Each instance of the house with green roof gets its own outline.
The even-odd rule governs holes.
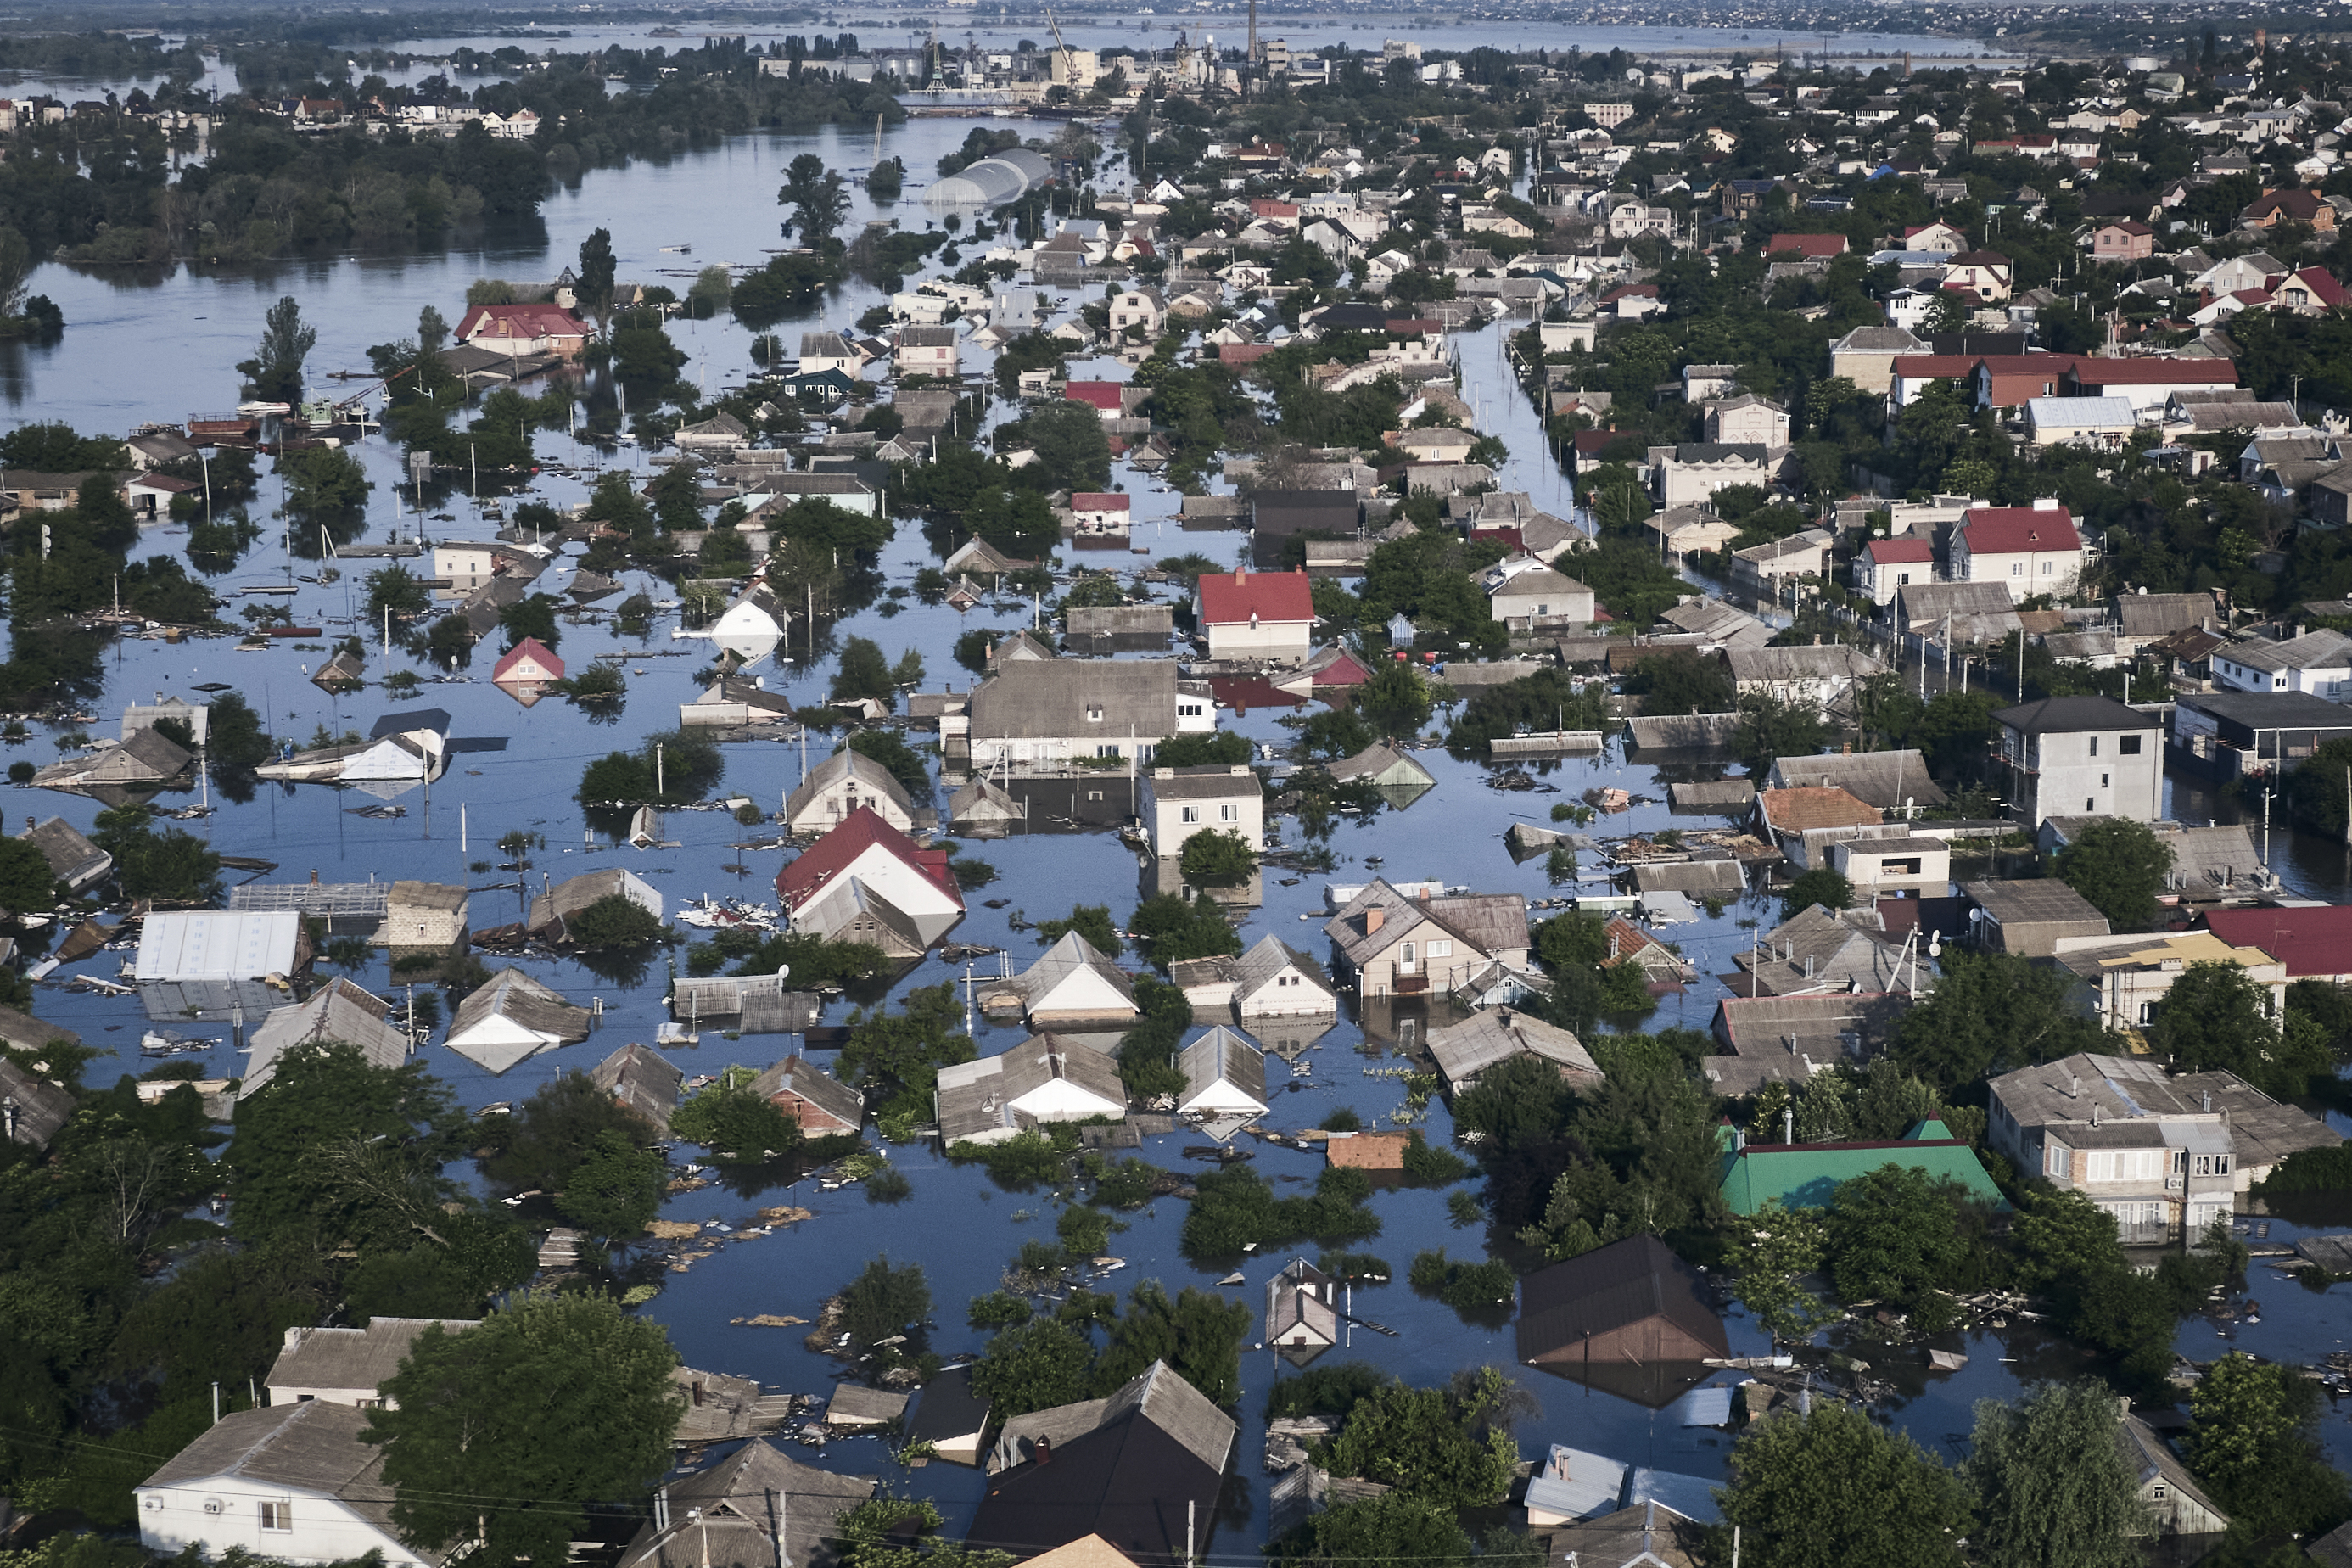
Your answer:
[[[1736,1128],[1723,1127],[1724,1153],[1720,1189],[1727,1206],[1741,1215],[1754,1215],[1766,1202],[1777,1199],[1786,1208],[1822,1209],[1831,1205],[1839,1184],[1893,1163],[1959,1184],[1969,1196],[2005,1211],[2008,1205],[1967,1142],[1955,1138],[1940,1119],[1919,1121],[1899,1141],[1781,1144],[1748,1143]]]

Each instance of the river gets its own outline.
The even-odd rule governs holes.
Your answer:
[[[231,404],[267,306],[289,293],[320,331],[311,372],[363,368],[367,345],[406,335],[427,303],[454,319],[477,277],[551,278],[595,226],[611,227],[623,279],[663,279],[711,262],[755,262],[775,244],[780,167],[803,150],[854,175],[872,162],[872,137],[829,132],[809,137],[750,136],[667,163],[596,173],[549,200],[541,223],[438,252],[338,257],[235,275],[177,270],[137,283],[47,266],[36,280],[70,323],[61,342],[0,353],[0,395],[12,416],[112,431]],[[572,793],[586,762],[673,724],[707,645],[671,642],[664,620],[644,644],[623,643],[604,619],[564,626],[565,659],[630,648],[628,700],[614,722],[593,725],[558,699],[524,710],[486,683],[487,650],[466,679],[429,686],[413,700],[325,695],[306,679],[323,655],[289,647],[241,655],[229,641],[119,643],[91,730],[109,733],[120,705],[220,679],[244,689],[280,735],[357,728],[398,707],[444,707],[457,736],[505,744],[466,753],[396,820],[353,816],[370,798],[315,786],[270,786],[199,825],[220,850],[278,860],[279,879],[421,879],[473,885],[476,928],[516,917],[511,878],[468,870],[510,828],[545,834],[540,868],[558,879],[615,862],[649,878],[670,902],[726,892],[770,899],[782,855],[733,847],[746,835],[723,813],[671,812],[664,829],[677,846],[642,852],[589,842]],[[985,1337],[963,1326],[964,1300],[991,1289],[1020,1243],[1050,1228],[1050,1205],[918,1148],[894,1152],[914,1194],[897,1207],[872,1206],[857,1191],[692,1192],[669,1201],[667,1217],[740,1224],[759,1204],[797,1202],[816,1216],[787,1233],[728,1244],[642,1309],[667,1325],[689,1364],[821,1394],[836,1368],[803,1349],[797,1332],[730,1325],[755,1312],[809,1317],[877,1250],[924,1264],[939,1303],[933,1348],[972,1352]],[[1657,800],[1606,823],[1612,833],[1671,826],[1654,772],[1626,764],[1614,748],[1544,770],[1549,794],[1497,793],[1481,768],[1423,752],[1439,787],[1407,810],[1336,830],[1331,876],[1269,879],[1244,941],[1272,932],[1319,952],[1320,887],[1379,871],[1546,896],[1542,864],[1513,865],[1500,840],[1512,822],[1605,784]],[[1003,874],[955,936],[1028,957],[1039,945],[1010,922],[1058,916],[1081,900],[1132,910],[1139,875],[1133,855],[1108,835],[1037,835],[976,847]],[[468,1107],[520,1100],[554,1073],[583,1070],[625,1043],[651,1040],[663,1015],[664,963],[627,984],[570,961],[531,961],[528,970],[575,1001],[605,1006],[597,1034],[493,1079],[436,1043],[424,1056]],[[1729,1438],[1566,1382],[1526,1372],[1544,1410],[1518,1434],[1531,1458],[1555,1440],[1668,1469],[1720,1477]],[[1472,1327],[1401,1282],[1361,1293],[1358,1310],[1398,1336],[1360,1335],[1349,1352],[1416,1382],[1513,1355],[1509,1328]],[[1289,1079],[1275,1062],[1275,1126],[1306,1128],[1342,1105],[1380,1125],[1403,1109],[1391,1045],[1344,1017]],[[1975,1399],[2015,1394],[2021,1376],[2074,1368],[2073,1353],[2025,1331],[1971,1339],[1968,1368],[1951,1375],[1910,1372],[1895,1420],[1948,1456]],[[1465,393],[1513,449],[1505,483],[1565,503],[1490,327],[1461,340]],[[869,608],[837,629],[922,655],[932,684],[970,681],[950,652],[966,626],[1025,625],[1025,605],[957,612],[908,601],[902,614]],[[1235,1503],[1207,1548],[1213,1561],[1251,1555],[1265,1536],[1265,1490],[1256,1480],[1265,1394],[1281,1367],[1264,1352],[1246,1356]],[[2341,1341],[2341,1287],[2323,1294],[2267,1290],[2263,1322],[2234,1331],[2246,1347],[2305,1359]],[[1402,1269],[1423,1247],[1477,1253],[1482,1237],[1448,1226],[1443,1193],[1398,1191],[1374,1196],[1384,1232],[1367,1246]],[[96,1080],[139,1068],[137,1004],[45,988],[39,1010],[117,1055],[92,1067]],[[1112,1283],[1213,1284],[1176,1253],[1182,1205],[1160,1199],[1112,1242],[1129,1265]],[[800,776],[795,748],[755,742],[728,749],[724,785],[772,810]],[[1714,919],[1667,932],[1706,976],[1725,971],[1750,921],[1773,921],[1769,900],[1752,894]],[[1173,531],[1173,498],[1125,473],[1155,554],[1196,550],[1233,563],[1240,535]],[[677,340],[714,386],[748,369],[749,333],[719,320],[677,328]],[[882,148],[923,175],[975,122],[920,120],[886,133]],[[370,636],[352,616],[357,566],[341,584],[305,585],[291,602],[297,622]],[[608,459],[560,436],[541,437],[541,458],[580,471],[543,476],[535,494],[564,505]],[[678,1058],[689,1073],[776,1059],[784,1040],[710,1037]],[[406,528],[394,496],[398,455],[373,439],[357,448],[376,483],[371,541]],[[955,1529],[980,1492],[973,1473],[936,1463],[910,1479],[913,1491],[938,1496]],[[1722,987],[1708,979],[1664,1002],[1650,1024],[1706,1028]],[[2298,888],[2343,898],[2341,859],[2296,845],[2285,868]],[[226,585],[282,582],[292,570],[273,534],[239,565]],[[904,530],[884,557],[887,577],[902,584],[930,559],[919,532]],[[808,325],[848,326],[877,296],[851,282]],[[95,802],[44,794],[16,809],[90,826]],[[763,673],[797,700],[822,698],[826,671],[788,665]],[[1269,1144],[1255,1167],[1279,1181],[1311,1180],[1317,1162]],[[1223,721],[1255,741],[1283,742],[1282,710],[1255,709]],[[824,1461],[836,1469],[888,1470],[880,1445],[857,1439]],[[1255,1309],[1286,1253],[1252,1258],[1237,1297]],[[467,538],[481,528],[460,497],[456,521],[425,524],[436,538]],[[904,979],[893,994],[961,973],[934,957]],[[1149,1140],[1145,1158],[1181,1169],[1182,1134]],[[2213,1327],[2192,1320],[2179,1340],[2190,1354],[2214,1353]],[[2332,1414],[2326,1431],[2339,1463],[2352,1458],[2352,1427]],[[1762,1337],[1735,1310],[1734,1352],[1759,1352]],[[982,1024],[981,1050],[1004,1050],[1021,1032]],[[184,549],[181,531],[163,527],[143,542],[149,552]],[[380,958],[352,977],[388,994],[392,980]],[[224,1039],[203,1064],[218,1074],[237,1065]],[[54,749],[38,735],[16,754],[47,763]],[[1450,1131],[1442,1104],[1426,1113],[1433,1143]],[[105,955],[63,973],[111,973],[117,957]]]

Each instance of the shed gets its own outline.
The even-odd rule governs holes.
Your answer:
[[[1696,1270],[1653,1235],[1643,1233],[1528,1274],[1521,1281],[1521,1309],[1516,1330],[1518,1360],[1656,1408],[1663,1408],[1706,1375],[1702,1362],[1729,1355],[1727,1334],[1706,1286]]]
[[[1186,1083],[1176,1108],[1179,1115],[1196,1115],[1213,1120],[1230,1116],[1257,1117],[1267,1111],[1264,1052],[1234,1031],[1218,1024],[1206,1031],[1179,1052],[1177,1061]]]
[[[567,1002],[560,994],[511,966],[499,971],[459,1002],[446,1042],[448,1047],[497,1077],[539,1051],[587,1037],[592,1024],[588,1011]]]
[[[644,1117],[667,1137],[670,1116],[678,1103],[684,1076],[680,1068],[648,1046],[633,1042],[610,1055],[591,1071],[591,1080],[622,1105]]]
[[[945,1368],[923,1385],[906,1433],[910,1440],[930,1442],[937,1457],[949,1462],[977,1467],[992,1407],[971,1389],[970,1364]]]
[[[825,1425],[835,1432],[884,1426],[902,1417],[910,1399],[907,1394],[845,1383],[837,1386],[826,1408]]]
[[[399,879],[391,884],[383,919],[373,940],[377,945],[396,949],[424,950],[463,949],[468,939],[468,892],[463,886]]]
[[[310,961],[310,948],[299,914],[289,910],[242,912],[236,911],[179,910],[150,912],[143,922],[132,976],[140,982],[235,981],[293,975]]]
[[[34,826],[29,820],[24,838],[41,852],[53,876],[71,894],[78,894],[104,880],[114,870],[112,857],[60,817],[53,816]]]
[[[1976,923],[1981,943],[1994,950],[2028,957],[2051,957],[2060,939],[2110,935],[2110,927],[2105,917],[2069,885],[2054,879],[1970,882],[1961,889],[1984,916]]]

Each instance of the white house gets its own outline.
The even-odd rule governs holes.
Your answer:
[[[1109,325],[1114,331],[1125,331],[1132,328],[1150,336],[1159,332],[1166,318],[1167,304],[1160,290],[1150,287],[1139,287],[1118,293],[1109,301]]]
[[[375,1552],[389,1568],[438,1568],[446,1554],[404,1546],[391,1521],[392,1490],[382,1479],[383,1450],[360,1439],[372,1413],[346,1405],[314,1399],[226,1415],[134,1490],[142,1546],[161,1556],[173,1556],[192,1546],[207,1557],[238,1547],[257,1558],[305,1565],[350,1560]]]
[[[1934,578],[1934,554],[1931,543],[1925,539],[1874,539],[1857,552],[1851,565],[1855,589],[1876,605],[1893,604],[1898,588],[1914,583],[1926,584]]]
[[[921,374],[942,379],[954,379],[960,373],[959,338],[953,326],[908,325],[898,331],[894,364],[900,375]]]
[[[1000,1055],[939,1069],[935,1110],[943,1143],[951,1148],[958,1142],[986,1144],[1004,1142],[1041,1123],[1125,1119],[1127,1102],[1116,1063],[1107,1054],[1040,1032]]]
[[[2293,691],[2308,693],[2334,701],[2352,701],[2352,637],[2331,629],[2320,629],[2277,641],[2255,638],[2218,647],[2210,658],[2214,681],[2224,689],[2245,691]]]
[[[1245,764],[1211,764],[1179,768],[1155,768],[1141,778],[1138,810],[1158,857],[1174,858],[1195,834],[1213,831],[1238,833],[1255,849],[1264,837],[1264,791],[1253,770]]]
[[[799,367],[801,375],[812,375],[834,370],[855,379],[867,360],[842,332],[807,332],[802,335]]]
[[[497,1076],[541,1050],[587,1038],[592,1020],[587,1010],[569,1003],[560,994],[509,965],[469,994],[457,1005],[446,1043],[451,1049]]]
[[[1076,531],[1082,534],[1129,533],[1133,498],[1123,492],[1073,492],[1069,502]]]
[[[2037,446],[2069,444],[2119,450],[2137,427],[2137,416],[2130,399],[2117,396],[2036,396],[2027,401],[2025,414],[2029,441]]]
[[[1339,1000],[1319,963],[1270,934],[1262,938],[1238,959],[1232,1001],[1236,1015],[1245,1026],[1261,1020],[1335,1016]]]
[[[1244,566],[1230,574],[1206,574],[1200,579],[1197,590],[1199,618],[1213,659],[1249,659],[1290,662],[1305,659],[1310,650],[1314,615],[1310,580],[1304,572],[1253,573]]]
[[[383,1403],[379,1392],[425,1330],[436,1326],[452,1334],[476,1325],[472,1320],[407,1319],[377,1315],[364,1328],[293,1327],[285,1330],[280,1353],[264,1380],[273,1406],[316,1400],[364,1409]]]
[[[1131,1022],[1139,1014],[1131,981],[1077,931],[1067,931],[1019,976],[1016,984],[1031,1026],[1042,1029],[1052,1026],[1120,1025]]]
[[[803,782],[788,795],[783,804],[785,824],[792,834],[804,837],[825,833],[863,806],[873,810],[892,827],[905,833],[914,829],[914,803],[905,787],[886,766],[846,746],[812,768]]]
[[[1266,1113],[1265,1053],[1234,1031],[1218,1024],[1181,1050],[1176,1062],[1186,1081],[1176,1109],[1179,1115],[1194,1115],[1212,1120],[1231,1116],[1258,1116]]]
[[[2087,552],[2067,508],[2054,499],[2042,498],[2028,507],[1975,507],[1967,511],[1950,542],[1950,570],[1954,581],[2006,583],[2014,604],[2040,595],[2067,595],[2075,590]]]
[[[1591,588],[1530,556],[1498,563],[1481,575],[1480,585],[1489,600],[1491,619],[1505,623],[1524,623],[1529,626],[1589,625],[1594,618],[1595,595]]]

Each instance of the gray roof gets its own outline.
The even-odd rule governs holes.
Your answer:
[[[1220,1083],[1256,1102],[1262,1110],[1267,1105],[1264,1053],[1233,1029],[1215,1025],[1181,1050],[1177,1062],[1186,1084],[1178,1104],[1181,1110]]]
[[[4,1129],[17,1142],[44,1149],[76,1110],[75,1097],[61,1086],[39,1078],[7,1057],[0,1057],[0,1095],[16,1100],[14,1123]]]
[[[1731,745],[1740,718],[1737,712],[1716,714],[1636,717],[1626,720],[1628,734],[1634,747],[1644,749],[1718,749]]]
[[[911,817],[915,805],[906,788],[885,765],[845,745],[811,768],[805,780],[791,793],[784,805],[784,815],[788,821],[807,807],[823,790],[849,778],[890,799]]]
[[[61,817],[53,816],[26,830],[22,837],[42,853],[53,876],[76,890],[104,876],[112,864],[111,857]]]
[[[1761,937],[1754,948],[1734,952],[1734,963],[1748,973],[1757,991],[1765,994],[1795,994],[1857,985],[1863,993],[1885,993],[1906,988],[1912,971],[1903,962],[1903,944],[1885,940],[1875,910],[1834,911],[1815,903]],[[1919,979],[1933,982],[1935,963],[1923,953],[1917,955]]]
[[[1161,1361],[1155,1363],[1108,1397],[1035,1412],[1005,1422],[985,1466],[991,1476],[1022,1462],[1042,1436],[1058,1449],[1076,1438],[1130,1418],[1146,1420],[1162,1430],[1213,1470],[1222,1472],[1237,1434],[1237,1424]]]
[[[973,740],[1068,737],[1092,734],[1113,738],[1164,739],[1175,732],[1176,666],[1168,660],[1087,660],[1048,658],[1006,661],[971,693],[969,732]],[[1089,710],[1102,715],[1090,721]]]
[[[1074,607],[1064,611],[1065,630],[1071,636],[1118,635],[1136,636],[1166,635],[1172,630],[1173,607],[1168,604],[1150,604]]]
[[[476,1043],[464,1037],[495,1020],[505,1020],[538,1035],[553,1036],[557,1043],[586,1039],[592,1023],[587,1010],[569,1003],[558,993],[510,965],[496,973],[457,1004],[446,1041],[448,1047],[497,1076],[546,1046],[506,1041]]]
[[[1601,1068],[1573,1033],[1508,1007],[1479,1011],[1461,1023],[1431,1030],[1427,1037],[1428,1051],[1451,1085],[1464,1086],[1497,1064],[1515,1057],[1528,1055],[1554,1063],[1567,1079],[1581,1087],[1597,1087],[1602,1077]]]
[[[264,1488],[336,1499],[391,1537],[398,1534],[390,1518],[394,1491],[382,1481],[383,1451],[360,1439],[373,1413],[352,1406],[313,1400],[229,1414],[205,1430],[142,1484],[147,1487],[191,1486],[215,1478],[233,1478]],[[440,1563],[446,1553],[411,1548],[428,1563]]]
[[[1293,967],[1310,978],[1328,994],[1337,997],[1321,965],[1314,958],[1270,934],[1262,938],[1236,959],[1227,961],[1233,965],[1236,998],[1246,999],[1286,967]]]
[[[1020,974],[1018,984],[1023,994],[1032,1006],[1080,971],[1089,970],[1109,984],[1133,1006],[1133,982],[1076,931],[1067,931]]]
[[[1073,1044],[1055,1033],[1038,1033],[999,1055],[943,1068],[937,1077],[942,1143],[999,1136],[1021,1125],[1012,1102],[1055,1080],[1066,1081],[1124,1110],[1125,1090],[1113,1058],[1099,1051]]]
[[[411,1047],[406,1036],[385,1021],[389,1005],[346,979],[337,977],[303,1004],[270,1010],[252,1034],[251,1059],[243,1077],[240,1097],[249,1097],[267,1086],[274,1077],[278,1058],[297,1044],[339,1042],[357,1047],[373,1066],[396,1068],[407,1061]]]
[[[1736,646],[1727,648],[1724,656],[1736,682],[1779,681],[1832,679],[1859,679],[1885,671],[1886,667],[1863,649],[1841,643],[1816,646],[1747,647]]]
[[[1381,879],[1374,879],[1325,924],[1324,930],[1351,963],[1360,966],[1418,925],[1432,924],[1442,933],[1467,942],[1477,957],[1486,958],[1528,947],[1525,899],[1518,895],[1410,898]],[[1383,911],[1379,931],[1367,930],[1367,916],[1376,907]]]
[[[53,1040],[61,1040],[75,1046],[81,1045],[80,1037],[74,1031],[8,1007],[0,1007],[0,1042],[29,1050],[38,1051]]]
[[[854,1127],[862,1125],[865,1110],[863,1093],[826,1074],[804,1058],[790,1057],[767,1068],[747,1086],[751,1092],[768,1100],[786,1092],[805,1100],[831,1117]]]
[[[1436,781],[1427,769],[1410,755],[1384,742],[1376,742],[1349,757],[1327,764],[1327,773],[1336,782],[1343,783],[1364,778],[1378,783],[1392,770],[1401,770],[1401,777],[1386,782],[1417,784],[1433,786]]]
[[[1774,632],[1762,622],[1719,599],[1699,597],[1685,601],[1661,613],[1660,619],[1679,630],[1706,637],[1712,641],[1745,643],[1755,647],[1768,643]]]
[[[2287,730],[2312,731],[2352,728],[2352,706],[2331,701],[2314,693],[2293,691],[2249,692],[2220,690],[2180,694],[2175,700],[2178,704],[2257,731]]]
[[[1769,787],[1837,787],[1882,810],[1898,809],[1907,803],[1922,806],[1944,805],[1948,797],[1933,781],[1918,750],[1898,751],[1782,758],[1777,761],[1768,781]]]
[[[1689,894],[1736,897],[1746,890],[1743,868],[1736,858],[1640,864],[1632,868],[1636,888],[1641,892],[1675,891]]]
[[[648,1519],[618,1560],[617,1568],[832,1568],[838,1561],[838,1520],[875,1493],[877,1477],[836,1474],[801,1464],[762,1439],[754,1439],[714,1465],[669,1483],[662,1489],[666,1531]]]
[[[828,1421],[888,1422],[901,1417],[909,1401],[909,1395],[904,1393],[875,1389],[854,1384],[843,1384],[837,1386],[827,1405]]]
[[[2105,926],[2105,917],[2069,885],[2054,878],[2006,880],[1987,880],[1966,883],[1962,891],[1991,918],[2004,924],[2019,923],[2089,922]]]
[[[1958,645],[1988,644],[2015,634],[2020,624],[2007,584],[1998,582],[1951,582],[1903,584],[1896,589],[1899,622],[1915,629],[1933,622],[1939,639],[1948,616],[1951,640]]]
[[[569,921],[605,897],[626,895],[629,873],[617,868],[584,873],[551,885],[549,890],[532,899],[525,924],[533,934],[544,933]]]
[[[1151,769],[1143,775],[1143,787],[1154,798],[1169,800],[1220,800],[1263,795],[1263,788],[1252,769],[1245,764],[1219,764]]]
[[[2161,1479],[2178,1495],[2185,1496],[2217,1519],[2227,1521],[2228,1517],[2206,1495],[2184,1466],[2176,1458],[2163,1439],[2143,1419],[2126,1410],[2123,1412],[2116,1431],[2116,1443],[2124,1462],[2137,1489],[2144,1489],[2151,1482]]]
[[[2298,637],[2276,641],[2254,638],[2215,651],[2225,652],[2231,660],[2254,668],[2273,671],[2333,667],[2352,662],[2352,637],[2332,629],[2318,629]]]
[[[473,1320],[416,1319],[378,1316],[364,1328],[297,1327],[286,1329],[281,1350],[264,1383],[274,1390],[336,1390],[373,1396],[397,1370],[425,1330],[437,1326],[450,1334],[476,1326]]]
[[[2027,735],[2158,730],[2163,726],[2160,718],[2102,695],[2053,697],[1996,711],[1992,717],[1997,723]]]
[[[632,1042],[613,1053],[591,1071],[592,1083],[612,1094],[615,1100],[644,1117],[656,1128],[667,1134],[669,1119],[677,1103],[684,1075],[675,1064],[645,1044]]]
[[[2153,1059],[2083,1053],[2001,1075],[1990,1082],[1990,1090],[2021,1126],[2077,1128],[2083,1131],[2063,1135],[2072,1143],[2091,1129],[2128,1131],[2135,1122],[2198,1121],[2215,1117],[2227,1127],[2240,1167],[2258,1173],[2300,1150],[2335,1147],[2345,1141],[2324,1122],[2293,1106],[2281,1104],[2225,1069],[2170,1076]]]
[[[1927,345],[1906,329],[1891,326],[1866,326],[1855,328],[1831,346],[1831,353],[1855,353],[1900,354],[1922,354],[1927,352]]]
[[[1754,782],[1745,777],[1714,782],[1676,783],[1668,785],[1670,806],[1675,811],[1717,812],[1735,815],[1752,807],[1755,797]]]

